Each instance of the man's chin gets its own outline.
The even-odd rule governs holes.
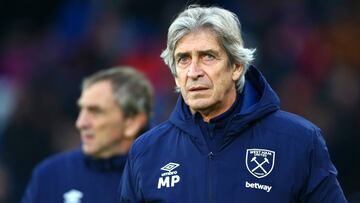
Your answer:
[[[92,156],[96,153],[95,152],[91,147],[87,146],[84,146],[83,144],[82,149],[83,153],[88,156]]]
[[[195,109],[198,110],[203,110],[209,108],[211,106],[210,103],[209,99],[205,98],[198,98],[196,99],[190,99],[187,103],[189,107],[195,110]]]

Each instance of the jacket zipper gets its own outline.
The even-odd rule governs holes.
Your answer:
[[[209,163],[208,168],[208,197],[209,203],[210,203],[214,202],[212,200],[212,166],[211,168],[213,157],[214,159],[214,153],[211,151],[208,155],[208,160],[209,158],[208,163]]]

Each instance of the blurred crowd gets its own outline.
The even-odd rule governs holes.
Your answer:
[[[360,107],[360,13],[360,1],[354,0],[281,0],[271,1],[249,0],[240,1],[226,0],[211,1],[167,0],[137,1],[124,0],[84,1],[79,0],[37,1],[14,0],[0,3],[0,181],[0,203],[13,203],[18,202],[30,177],[33,167],[46,157],[55,153],[75,148],[79,145],[79,137],[75,129],[74,124],[78,112],[76,102],[80,94],[80,82],[83,77],[100,69],[118,65],[132,65],[144,72],[154,85],[156,94],[155,112],[152,121],[153,126],[165,120],[174,106],[177,96],[174,90],[174,82],[169,70],[160,59],[160,52],[165,48],[167,28],[177,13],[193,2],[205,5],[217,5],[230,10],[237,14],[241,22],[246,48],[257,48],[255,64],[263,73],[280,97],[282,109],[302,115],[320,127],[326,139],[331,157],[339,172],[339,178],[349,202],[360,202]]]

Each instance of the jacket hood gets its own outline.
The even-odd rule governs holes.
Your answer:
[[[228,126],[226,132],[227,135],[231,135],[241,131],[252,123],[277,110],[280,108],[280,103],[279,99],[259,70],[254,67],[255,66],[250,66],[245,76],[246,80],[243,92],[244,94],[242,104],[240,111],[236,112],[233,117]],[[180,95],[173,111],[170,116],[170,121],[176,126],[182,130],[193,136],[200,135],[201,133],[199,127],[195,123],[194,116],[190,112],[189,108]]]

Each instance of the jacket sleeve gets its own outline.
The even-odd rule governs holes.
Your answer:
[[[136,177],[134,169],[134,161],[131,156],[130,153],[123,173],[121,183],[119,189],[120,187],[120,202],[125,203],[136,203],[143,202],[142,197],[141,199],[141,194],[139,186],[140,183],[139,178]]]
[[[301,196],[301,202],[312,203],[322,202],[323,203],[346,203],[347,201],[345,197],[341,187],[337,179],[337,171],[335,167],[332,163],[324,140],[320,132],[318,130],[313,138],[313,145],[311,149],[310,156],[310,163],[309,174],[306,186],[303,191],[305,192]]]

